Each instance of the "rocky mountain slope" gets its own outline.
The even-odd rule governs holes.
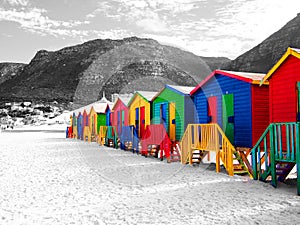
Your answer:
[[[17,63],[0,63],[0,84],[8,80],[21,73],[23,69],[26,65],[27,64]]]
[[[25,66],[22,71],[12,78],[7,80],[0,85],[0,98],[2,101],[10,99],[36,100],[66,102],[74,102],[75,107],[97,101],[104,91],[108,99],[112,93],[127,92],[132,92],[135,90],[159,90],[167,83],[172,84],[194,86],[209,74],[212,70],[210,66],[215,66],[216,62],[211,59],[206,58],[204,59],[191,53],[172,47],[159,44],[157,41],[150,39],[142,39],[135,37],[120,40],[100,39],[94,40],[78,45],[64,48],[58,51],[52,52],[42,50],[38,52],[28,65]],[[213,61],[209,67],[206,61]],[[224,58],[219,63],[229,60]]]
[[[279,30],[266,39],[261,43],[252,49],[243,54],[234,60],[223,65],[222,69],[238,71],[253,72],[258,72],[267,73],[270,68],[275,64],[284,53],[288,47],[293,47],[300,48],[300,13]]]

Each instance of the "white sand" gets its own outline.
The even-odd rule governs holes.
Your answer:
[[[26,224],[30,225],[53,224],[152,224],[299,224],[300,218],[300,197],[296,195],[296,187],[282,184],[275,190],[271,185],[239,176],[230,177],[223,173],[218,174],[206,165],[194,166],[182,165],[178,163],[168,164],[153,158],[145,158],[131,153],[98,146],[97,144],[65,139],[65,133],[48,132],[6,132],[0,133],[0,224]]]

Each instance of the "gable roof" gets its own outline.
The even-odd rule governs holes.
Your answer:
[[[127,106],[133,95],[132,93],[128,94],[120,94],[115,102],[112,107],[112,109],[114,109],[118,101],[120,101],[126,106]]]
[[[156,98],[167,88],[181,95],[189,95],[190,93],[195,87],[183,86],[179,86],[166,84],[164,88],[163,88],[158,92],[156,94],[152,99],[151,101],[154,101],[155,99]]]
[[[100,103],[94,103],[92,106],[92,107],[95,111],[97,113],[106,113],[106,108],[107,110],[108,104],[103,102],[102,102]]]
[[[241,72],[233,71],[219,70],[215,70],[195,87],[190,93],[192,95],[196,92],[205,84],[214,76],[217,74],[218,74],[236,79],[249,83],[256,84],[260,84],[261,81],[265,75],[266,74],[261,73],[257,73]],[[268,84],[268,82],[264,82],[264,84]]]
[[[136,91],[132,97],[131,98],[127,105],[128,106],[132,103],[133,99],[138,95],[140,96],[147,101],[150,102],[152,99],[157,93],[158,92],[142,91]]]
[[[182,86],[170,85],[166,85],[166,87],[170,87],[169,88],[177,91],[180,92],[185,95],[189,95],[190,93],[195,87],[187,86]]]
[[[261,82],[262,83],[266,81],[266,80],[272,76],[272,75],[281,65],[287,58],[287,57],[291,55],[297,57],[299,60],[300,58],[300,49],[294,48],[289,47],[287,50],[274,66],[272,67],[264,77]]]
[[[153,97],[157,94],[157,92],[143,91],[137,91],[138,93],[148,101],[151,101]]]

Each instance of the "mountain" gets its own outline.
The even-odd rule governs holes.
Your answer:
[[[26,64],[18,63],[0,63],[0,84],[8,80],[21,73]]]
[[[255,47],[230,62],[226,63],[222,66],[222,69],[235,71],[256,72],[267,73],[286,51],[288,47],[300,48],[300,12],[295,18],[290,21],[284,26]]]
[[[73,102],[75,108],[96,101],[101,97],[104,91],[107,98],[110,98],[112,93],[127,92],[132,92],[135,90],[146,90],[159,91],[166,83],[180,85],[195,86],[213,70],[209,67],[215,65],[213,58],[209,59],[204,59],[189,52],[184,51],[174,47],[159,44],[157,41],[150,39],[143,39],[135,37],[121,39],[122,40],[100,39],[92,40],[79,45],[64,48],[60,50],[51,52],[44,50],[39,50],[28,65],[24,66],[22,71],[15,76],[0,84],[0,100],[4,101],[17,99],[28,100],[34,100],[66,102]],[[212,61],[211,65],[206,62]]]
[[[222,68],[220,67],[226,63],[232,62],[231,61],[231,60],[225,57],[206,57],[200,56],[200,58],[204,61],[205,61],[212,71]]]

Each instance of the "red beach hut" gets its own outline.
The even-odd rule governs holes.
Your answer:
[[[119,96],[113,106],[112,109],[113,114],[112,115],[112,126],[115,126],[119,137],[121,136],[123,126],[128,126],[129,124],[129,110],[127,106],[127,105],[130,100],[132,96],[132,94],[126,94],[122,95],[119,95]]]
[[[299,96],[300,92],[300,49],[288,48],[285,54],[281,58],[266,75],[263,80],[264,81],[269,80],[269,94],[270,100],[269,104],[270,114],[270,123],[279,122],[295,122],[300,121],[300,106],[300,100]]]
[[[300,195],[300,134],[299,136],[300,125],[300,49],[288,48],[284,55],[280,59],[263,78],[261,83],[265,81],[269,81],[269,120],[270,124],[257,143],[252,150],[252,157],[253,175],[254,179],[258,179],[265,181],[270,175],[272,184],[275,188],[277,185],[277,181],[284,181],[295,165],[297,169],[297,183],[298,195]]]

